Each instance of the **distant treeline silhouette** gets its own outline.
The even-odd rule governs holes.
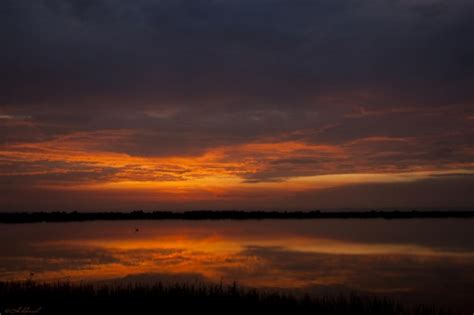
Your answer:
[[[310,211],[212,211],[204,210],[202,211],[172,212],[168,211],[162,211],[146,212],[142,211],[124,212],[44,212],[0,213],[0,223],[23,223],[46,222],[67,222],[82,221],[105,220],[250,220],[273,219],[403,219],[426,218],[474,218],[474,211],[346,211],[332,212]]]
[[[244,289],[235,284],[231,285],[207,284],[173,284],[165,285],[158,283],[151,285],[132,284],[124,285],[114,285],[108,284],[97,286],[86,284],[56,283],[50,284],[40,284],[30,281],[24,282],[0,282],[0,313],[5,314],[46,314],[50,315],[99,314],[237,314],[307,314],[340,315],[434,315],[451,314],[447,311],[431,306],[407,306],[387,298],[355,295],[332,297],[312,297],[308,295],[300,297],[281,292],[260,291],[255,289]]]

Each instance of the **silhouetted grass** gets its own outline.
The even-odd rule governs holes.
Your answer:
[[[176,212],[162,211],[146,212],[142,211],[124,212],[32,212],[10,213],[0,213],[0,223],[22,223],[45,222],[67,222],[82,221],[105,220],[217,220],[222,220],[226,219],[235,220],[276,219],[402,219],[425,218],[474,218],[474,211],[362,211],[344,211],[332,212],[310,211],[204,211],[196,211]]]
[[[373,297],[363,297],[355,295],[347,297],[341,296],[332,298],[328,297],[315,298],[307,296],[299,298],[288,294],[254,290],[241,288],[235,284],[229,286],[206,284],[184,284],[164,285],[160,283],[153,285],[105,285],[95,286],[88,284],[57,283],[53,284],[41,284],[29,281],[25,282],[0,282],[0,310],[2,314],[13,313],[23,308],[24,313],[55,314],[171,314],[181,313],[200,314],[267,314],[378,314],[390,315],[395,314],[426,315],[436,314],[441,315],[450,313],[428,306],[408,307],[389,299]]]

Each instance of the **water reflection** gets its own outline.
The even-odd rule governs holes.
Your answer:
[[[310,292],[356,290],[367,292],[389,294],[412,300],[442,301],[448,304],[470,306],[470,298],[474,293],[474,232],[472,220],[403,220],[399,221],[371,220],[264,220],[260,221],[161,221],[58,223],[14,225],[0,225],[0,280],[18,280],[33,277],[38,280],[98,280],[124,278],[130,281],[178,280],[183,281],[237,281],[242,284],[256,287],[289,288]]]

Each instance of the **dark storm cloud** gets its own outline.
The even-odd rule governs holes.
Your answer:
[[[418,99],[421,90],[423,100],[453,102],[463,101],[468,91],[464,88],[472,78],[474,45],[469,40],[474,29],[472,2],[460,0],[450,2],[432,1],[409,2],[405,1],[286,1],[110,1],[95,1],[8,1],[2,5],[2,36],[8,44],[1,54],[2,76],[6,79],[1,91],[2,103],[6,105],[18,103],[50,105],[54,102],[65,107],[69,104],[95,102],[113,103],[125,97],[132,103],[159,100],[172,103],[200,102],[221,104],[223,99],[227,106],[255,105],[247,102],[257,101],[257,106],[273,105],[278,100],[303,101],[336,91],[384,88],[396,99],[405,96]]]
[[[6,1],[1,5],[0,35],[6,44],[0,52],[0,105],[10,117],[28,116],[37,129],[33,138],[42,138],[79,130],[128,128],[135,129],[151,128],[154,135],[137,137],[138,145],[124,150],[146,155],[158,154],[150,143],[159,143],[160,150],[174,152],[173,143],[189,139],[191,134],[197,135],[197,148],[295,129],[313,127],[338,122],[340,117],[361,105],[368,108],[419,107],[455,104],[467,109],[473,99],[471,88],[474,73],[472,34],[474,30],[474,5],[469,1],[361,1],[349,0],[297,1],[146,1]],[[10,127],[5,133],[9,142],[33,136],[20,128]],[[347,135],[356,130],[373,132],[373,128],[361,128],[351,123],[334,131]],[[193,153],[198,152],[189,145],[183,145]],[[216,131],[223,137],[221,141],[215,139]],[[400,120],[392,119],[393,124],[401,124]]]
[[[286,0],[264,1],[146,1],[7,1],[2,4],[1,35],[7,44],[1,53],[2,82],[1,101],[5,105],[18,103],[50,105],[54,103],[64,106],[69,104],[94,102],[112,103],[126,97],[129,102],[159,100],[172,103],[202,102],[220,103],[223,98],[228,106],[240,106],[252,100],[264,105],[273,105],[276,100],[306,101],[328,93],[371,88],[382,89],[393,96],[392,102],[402,99],[436,102],[462,102],[473,94],[465,89],[472,80],[474,64],[471,58],[474,52],[471,36],[474,30],[472,2],[463,0],[449,1],[361,1],[357,0],[290,1]]]

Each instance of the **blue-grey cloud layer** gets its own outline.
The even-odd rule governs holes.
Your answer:
[[[256,1],[180,1],[176,0],[154,1],[45,1],[4,1],[1,8],[1,36],[5,45],[1,52],[2,84],[2,104],[65,102],[74,103],[93,98],[117,100],[124,96],[134,100],[157,99],[178,103],[218,101],[221,97],[234,100],[237,105],[256,105],[247,103],[253,100],[259,105],[270,105],[283,100],[294,102],[288,106],[332,92],[345,92],[357,89],[381,89],[395,100],[460,103],[473,96],[468,88],[472,82],[474,71],[472,35],[474,31],[474,3],[465,0],[443,1],[424,0],[420,1],[325,0],[319,1],[260,0]]]

